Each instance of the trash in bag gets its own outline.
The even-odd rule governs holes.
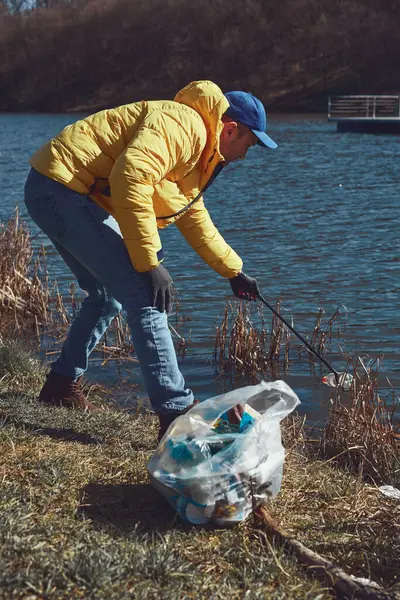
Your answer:
[[[149,475],[154,486],[162,493],[183,519],[194,524],[210,523],[221,526],[232,525],[245,519],[257,505],[268,498],[274,497],[280,490],[284,457],[284,449],[281,442],[280,422],[301,402],[293,391],[283,380],[241,388],[197,404],[189,411],[175,420],[166,432],[148,466]],[[232,409],[240,404],[240,421],[231,418]]]

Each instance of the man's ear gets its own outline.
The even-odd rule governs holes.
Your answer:
[[[238,126],[237,122],[233,121],[230,121],[230,122],[226,124],[226,130],[228,138],[233,136],[238,128]]]

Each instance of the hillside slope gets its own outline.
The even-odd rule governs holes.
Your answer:
[[[77,0],[71,3],[62,3],[52,7],[0,17],[0,111],[54,111],[93,110],[146,98],[172,97],[179,88],[192,80],[205,78],[214,80],[224,89],[249,89],[276,111],[305,110],[325,110],[329,93],[390,93],[400,89],[400,71],[398,13],[394,1],[384,0],[378,4],[371,0],[337,0],[333,3],[327,0],[230,0],[198,0],[194,3],[183,0]]]

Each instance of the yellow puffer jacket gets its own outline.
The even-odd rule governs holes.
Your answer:
[[[191,83],[179,92],[173,101],[143,101],[96,113],[67,127],[32,157],[31,164],[36,170],[81,194],[88,194],[116,218],[134,266],[140,273],[158,267],[161,245],[158,230],[174,221],[188,242],[209,265],[225,278],[233,277],[241,271],[242,261],[222,237],[214,225],[201,197],[184,214],[165,219],[159,217],[174,215],[198,196],[223,158],[219,150],[219,137],[222,127],[221,117],[229,105],[220,88],[209,80]]]

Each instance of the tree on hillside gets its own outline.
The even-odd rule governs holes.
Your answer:
[[[62,4],[74,4],[76,0],[0,0],[0,16],[3,14],[19,14],[25,11],[38,9],[43,8],[52,8]]]
[[[280,110],[307,109],[326,109],[327,94],[346,93],[388,93],[399,88],[400,64],[398,49],[397,5],[395,0],[344,0],[238,0],[101,0],[0,0],[0,110],[77,111],[93,111],[146,98],[171,98],[180,87],[195,79],[212,79],[223,89],[249,89],[270,107]]]
[[[31,0],[0,0],[0,4],[1,8],[0,10],[1,14],[17,14],[21,12],[32,8],[32,4]]]

